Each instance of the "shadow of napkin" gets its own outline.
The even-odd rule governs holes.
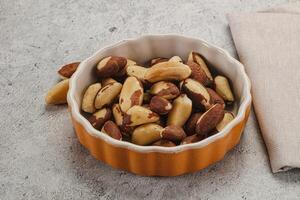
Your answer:
[[[245,66],[247,73],[250,78],[252,85],[253,102],[255,111],[268,152],[272,170],[274,173],[300,167],[300,4],[293,4],[275,7],[262,12],[250,13],[234,13],[228,14],[229,25],[237,51],[240,60]]]

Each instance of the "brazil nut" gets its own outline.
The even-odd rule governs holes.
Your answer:
[[[167,100],[159,96],[154,96],[153,98],[152,96],[149,106],[150,110],[151,110],[156,113],[162,115],[164,115],[168,113],[172,108],[172,104]]]
[[[215,104],[215,105],[211,107],[211,108],[201,115],[196,124],[196,125],[195,129],[197,134],[201,135],[205,135],[207,134],[215,128],[222,120],[224,116],[224,111],[223,106],[219,104]]]
[[[113,76],[119,72],[120,71],[124,69],[127,63],[127,59],[123,57],[114,56],[110,56],[101,60],[97,65],[96,70],[96,74],[98,77],[99,78],[105,78]]]
[[[94,113],[96,111],[95,104],[95,99],[98,93],[101,88],[101,84],[99,83],[95,83],[91,85],[90,85],[85,92],[82,101],[82,107],[81,105],[82,110],[88,113]]]
[[[159,121],[160,118],[159,115],[148,109],[142,106],[138,106],[136,105],[132,107],[124,114],[124,119],[123,124],[129,126],[135,126],[148,123],[155,122]]]
[[[105,133],[113,138],[117,140],[122,140],[122,135],[120,130],[116,124],[112,121],[106,121],[103,126],[101,130],[104,134]]]
[[[135,77],[128,77],[125,81],[122,88],[119,99],[119,104],[121,108],[122,111],[125,112],[130,108],[133,106],[138,105],[142,105],[143,99],[143,95],[144,93],[142,85],[140,81]]]
[[[88,118],[88,120],[95,129],[100,130],[101,130],[102,127],[105,122],[111,118],[111,110],[108,108],[104,108],[102,109],[101,109],[96,112]]]
[[[168,100],[176,98],[180,93],[180,92],[176,85],[170,82],[165,81],[161,81],[152,85],[152,87],[150,89],[150,94],[159,96]]]
[[[182,63],[178,62],[170,61],[166,61],[168,62],[162,62],[155,65],[148,69],[148,70],[145,74],[145,80],[146,80],[152,83],[160,81],[174,80],[179,81],[183,80],[190,76],[191,72],[191,69],[186,65]]]
[[[180,126],[174,125],[168,125],[170,126],[166,126],[161,132],[161,138],[164,139],[169,140],[175,142],[179,142],[183,140],[186,136],[186,135],[184,131]]]
[[[110,105],[116,98],[119,94],[122,88],[122,84],[116,82],[107,85],[100,90],[96,96],[95,101],[95,107],[96,109],[100,109],[105,106],[108,105]]]
[[[132,136],[132,141],[134,144],[143,145],[147,145],[152,143],[161,139],[161,135],[160,134],[163,129],[161,126],[155,123],[151,123],[143,125],[142,125],[138,127],[133,131]]]
[[[193,101],[194,105],[200,108],[204,108],[209,106],[210,98],[210,96],[206,88],[202,84],[198,82],[193,79],[188,78],[182,82],[182,89],[188,96]]]
[[[183,126],[190,116],[192,109],[192,101],[184,94],[182,94],[173,101],[172,108],[170,112],[168,114],[168,119],[167,123],[168,125],[172,125]]]
[[[212,81],[213,81],[213,79],[210,71],[205,61],[205,58],[200,54],[196,52],[192,52],[194,51],[190,52],[189,56],[188,57],[188,61],[192,61],[198,64],[203,70],[206,74],[208,78]]]

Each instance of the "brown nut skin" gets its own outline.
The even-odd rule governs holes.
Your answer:
[[[125,113],[124,114],[124,119],[123,124],[127,126],[135,126],[159,121],[160,118],[159,115],[146,108],[142,106],[137,106],[137,105],[132,107]]]
[[[167,125],[172,125],[183,126],[190,116],[190,115],[192,111],[192,101],[188,98],[186,94],[182,94],[173,101],[172,108],[168,115]]]
[[[98,78],[105,78],[110,77],[115,75],[120,71],[124,69],[127,63],[127,59],[122,57],[115,56],[111,56],[103,59],[99,62],[96,68],[96,74]]]
[[[67,79],[70,78],[77,69],[80,63],[81,62],[72,62],[74,63],[67,64],[61,67],[58,71],[59,76],[63,79]]]
[[[120,130],[116,124],[112,121],[106,121],[103,126],[101,130],[101,132],[102,132],[117,140],[122,140],[122,135]]]
[[[181,143],[179,144],[181,145],[195,143],[200,141],[206,138],[202,135],[195,134],[190,136],[189,136],[183,139]]]
[[[196,124],[198,120],[201,116],[204,113],[195,113],[191,115],[191,116],[185,125],[186,134],[190,136],[191,135],[195,134],[195,130]]]
[[[88,118],[88,120],[95,129],[100,130],[101,130],[102,127],[105,122],[111,118],[111,110],[108,108],[104,108],[96,112]]]
[[[127,68],[130,66],[138,64],[134,61],[129,59],[128,58],[125,66],[124,68],[123,66],[123,68],[119,70],[120,71],[113,76],[119,77],[123,77],[125,74],[126,76]]]
[[[192,72],[190,78],[191,78],[197,81],[205,86],[208,86],[212,84],[212,80],[208,77],[203,69],[196,63],[192,61],[188,61],[187,64],[190,68]]]
[[[56,105],[59,104],[63,104],[67,103],[67,95],[69,87],[69,79],[64,79],[66,80],[63,80],[58,83],[49,90],[45,98],[46,105],[47,104],[52,104]]]
[[[164,81],[171,80],[180,81],[185,79],[190,76],[191,72],[191,69],[186,65],[182,63],[178,62],[170,61],[166,61],[168,62],[163,62],[156,64],[150,68],[149,68],[145,74],[145,80],[150,81],[148,82],[154,83],[160,81]]]
[[[230,86],[229,82],[227,78],[223,76],[216,76],[214,80],[215,84],[215,88],[217,93],[227,102],[232,102],[234,101],[234,97],[231,89]]]
[[[152,85],[152,87],[150,89],[150,94],[159,96],[168,100],[174,99],[175,98],[180,95],[180,92],[176,85],[170,82],[165,81],[161,81]]]
[[[161,131],[161,138],[164,139],[169,140],[175,142],[179,142],[185,138],[186,136],[186,135],[183,129],[179,126],[174,125],[170,125],[166,127]]]
[[[146,124],[139,126],[133,131],[132,136],[132,141],[134,144],[143,145],[147,145],[152,143],[156,141],[161,139],[161,135],[160,134],[163,129],[160,125],[153,123],[148,123],[150,124]]]
[[[142,105],[144,92],[143,89],[141,82],[135,77],[128,77],[125,81],[122,88],[119,99],[119,104],[120,106],[122,111],[125,112],[132,107],[136,105]]]
[[[216,127],[222,120],[224,116],[224,110],[221,104],[216,104],[213,106],[202,115],[198,120],[196,124],[196,128],[195,129],[197,134],[202,135],[206,135]]]
[[[152,146],[156,146],[169,147],[174,147],[177,145],[171,141],[163,139],[162,139],[160,140],[159,140],[153,143]]]
[[[220,132],[221,131],[225,128],[225,126],[231,122],[234,118],[234,114],[230,112],[225,112],[224,116],[221,122],[217,124],[216,129],[216,130]]]
[[[208,93],[209,93],[210,97],[210,102],[211,106],[218,103],[219,104],[223,106],[224,109],[225,107],[225,103],[223,99],[213,90],[210,88],[206,88]]]
[[[133,127],[122,124],[123,125],[119,126],[120,129],[123,136],[130,137],[131,137],[132,134],[135,128],[136,127]]]
[[[127,136],[125,137],[129,137],[132,133],[134,129],[134,127],[127,126],[127,125],[123,123],[124,121],[124,114],[121,109],[119,104],[114,104],[112,107],[112,111],[115,122],[119,127],[121,131],[122,135]]]
[[[193,102],[193,105],[198,108],[203,109],[204,109],[207,107],[209,107],[210,96],[206,89],[202,84],[198,82],[193,79],[187,78],[189,79],[184,80],[181,85],[182,90],[184,91]]]
[[[91,85],[86,89],[86,90],[83,97],[82,102],[81,109],[86,112],[88,113],[92,113],[96,112],[95,104],[94,102],[96,97],[98,93],[101,88],[101,84],[99,83],[95,83]]]
[[[108,105],[109,105],[116,99],[120,92],[122,88],[122,84],[115,82],[116,83],[111,83],[107,85],[101,89],[100,90],[97,95],[95,99],[95,107],[96,109],[100,109],[105,106]]]
[[[192,61],[196,63],[203,69],[207,76],[212,82],[213,80],[213,78],[207,65],[205,61],[205,58],[200,54],[196,52],[190,52],[189,56],[188,57],[188,61]]]
[[[169,113],[168,112],[172,109],[172,104],[167,100],[159,96],[154,96],[153,98],[152,96],[149,106],[150,110],[151,110],[156,113],[160,115],[164,115]]]

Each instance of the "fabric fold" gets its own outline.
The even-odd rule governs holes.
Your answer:
[[[236,13],[228,14],[229,25],[239,58],[244,65],[252,84],[253,103],[255,111],[268,152],[273,173],[300,167],[300,4],[285,6],[275,7],[264,12],[250,13]]]

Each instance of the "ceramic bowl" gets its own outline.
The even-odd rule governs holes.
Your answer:
[[[200,39],[176,35],[148,35],[133,39],[124,40],[110,46],[102,48],[90,57],[83,61],[71,78],[68,96],[68,103],[72,120],[78,139],[82,145],[90,151],[91,155],[113,167],[131,172],[136,174],[148,176],[175,176],[200,170],[222,159],[226,153],[236,145],[239,141],[247,120],[250,110],[251,103],[250,84],[249,80],[245,72],[243,65],[231,56],[224,50]],[[80,113],[80,106],[84,90],[93,82],[96,80],[93,74],[93,70],[95,66],[102,58],[112,55],[126,57],[141,63],[156,57],[169,57],[177,55],[186,60],[190,51],[196,51],[203,55],[208,61],[212,65],[220,72],[226,76],[231,80],[236,100],[236,104],[235,108],[236,118],[231,122],[220,132],[197,143],[182,145],[174,147],[144,146],[139,146],[128,142],[116,140],[105,134],[93,128],[91,124]]]

